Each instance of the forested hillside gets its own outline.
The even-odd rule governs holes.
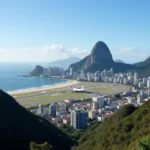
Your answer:
[[[132,105],[128,105],[124,107],[120,110],[118,111],[112,116],[99,125],[95,125],[95,124],[87,129],[87,130],[81,138],[80,138],[78,147],[74,147],[74,150],[132,150],[132,148],[135,148],[137,140],[138,140],[147,136],[150,135],[150,101],[149,101],[144,104],[138,108],[136,108]]]
[[[69,137],[64,133],[48,121],[42,118],[31,113],[21,106],[10,96],[1,90],[0,91],[0,114],[1,118],[0,129],[0,149],[3,150],[29,150],[30,143],[31,141],[36,142],[40,144],[46,142],[48,142],[53,148],[53,150],[70,150],[71,144],[72,143]]]

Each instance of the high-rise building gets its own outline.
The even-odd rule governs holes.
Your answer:
[[[56,110],[57,106],[54,102],[53,104],[49,105],[49,115],[53,116],[54,118],[56,115]]]
[[[92,109],[94,110],[99,109],[99,103],[94,101],[92,103]]]
[[[108,98],[108,105],[110,105],[112,101],[112,99],[110,98]]]
[[[144,77],[143,80],[143,82],[144,88],[147,84],[147,78]]]
[[[147,80],[147,87],[150,88],[150,80]]]
[[[75,111],[72,111],[71,114],[71,126],[75,128],[76,129],[82,129],[86,127],[87,127],[87,116],[88,116],[87,112],[79,110]]]
[[[129,84],[132,84],[134,80],[133,76],[130,72],[128,75],[128,80]]]
[[[53,74],[53,67],[49,67],[48,70],[48,75],[51,77]]]
[[[139,88],[143,88],[144,87],[144,83],[143,82],[139,82]]]
[[[139,83],[138,78],[138,73],[136,71],[134,74],[134,85],[138,85],[138,81]]]
[[[55,67],[56,66],[52,67],[50,66],[48,69],[48,76],[51,76],[49,77],[54,76],[59,76],[63,75],[63,68]]]
[[[143,103],[142,102],[142,97],[139,93],[137,96],[137,104]]]
[[[109,76],[111,76],[112,78],[113,74],[113,68],[111,68],[109,72]]]
[[[73,76],[73,68],[70,68],[70,76]]]
[[[64,102],[60,107],[61,111],[66,111],[67,110],[67,106]]]
[[[62,113],[61,110],[57,110],[56,112],[56,116],[61,116]]]
[[[144,83],[143,82],[139,82],[139,88],[143,88],[144,87]]]
[[[127,84],[127,78],[123,78],[123,83],[126,84]]]
[[[93,97],[93,102],[98,102],[99,104],[99,108],[105,107],[104,106],[104,98],[105,100],[104,96],[99,96],[97,97]]]
[[[96,114],[95,110],[92,110],[88,112],[88,117],[92,119],[94,119],[96,115],[94,114]]]
[[[83,79],[85,78],[85,75],[84,70],[81,70],[80,78]]]
[[[119,83],[122,84],[123,82],[123,78],[120,78]]]
[[[105,70],[102,72],[102,76],[106,77],[107,75],[107,70]]]
[[[99,81],[99,77],[100,75],[99,71],[96,71],[94,74],[94,81]]]
[[[43,114],[44,112],[44,106],[41,104],[39,104],[38,108],[38,112],[39,114]]]
[[[87,79],[88,81],[92,81],[92,78],[91,73],[88,73],[87,75]]]

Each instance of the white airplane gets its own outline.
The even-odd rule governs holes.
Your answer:
[[[82,88],[74,88],[72,89],[74,93],[75,92],[84,92],[85,90],[83,85]]]

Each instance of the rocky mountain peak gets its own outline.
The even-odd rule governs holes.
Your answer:
[[[106,60],[111,60],[112,61],[113,60],[112,56],[108,47],[104,42],[100,41],[96,43],[92,50],[91,55],[91,63],[96,62],[98,62],[105,59]]]

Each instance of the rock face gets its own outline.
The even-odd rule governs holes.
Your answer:
[[[134,66],[127,64],[117,63],[114,61],[113,60],[111,53],[108,47],[104,42],[100,41],[96,43],[91,52],[92,53],[80,61],[69,66],[76,72],[79,72],[81,70],[85,70],[87,72],[94,72],[99,70],[100,71],[105,70],[103,69],[108,69],[113,68],[115,72],[123,72],[128,70],[134,68]]]
[[[33,71],[31,71],[30,75],[35,76],[39,76],[43,74],[43,67],[39,65],[37,65]]]
[[[93,48],[90,56],[91,62],[92,63],[98,62],[102,60],[111,60],[112,62],[112,59],[113,61],[112,56],[109,49],[105,43],[101,41],[97,42]]]

